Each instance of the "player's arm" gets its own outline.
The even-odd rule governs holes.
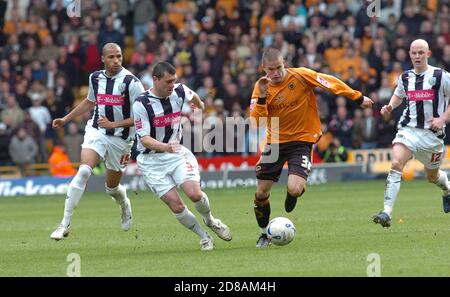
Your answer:
[[[160,142],[148,135],[145,136],[141,137],[140,136],[140,141],[146,148],[160,152],[165,152],[174,153],[178,151],[181,145],[177,142],[175,141],[167,143],[164,143]]]
[[[57,118],[53,120],[52,125],[53,128],[58,128],[63,126],[67,123],[71,121],[75,118],[91,110],[92,110],[96,103],[91,101],[86,98],[82,101],[68,114],[62,118]]]
[[[194,93],[194,94],[190,102],[192,104],[197,108],[202,109],[200,110],[204,110],[204,104],[200,98],[198,94]]]
[[[184,98],[190,105],[191,109],[195,109],[198,108],[202,110],[204,110],[204,104],[198,94],[185,85],[184,84],[181,84],[177,85],[177,88],[182,88],[184,93]]]
[[[436,131],[442,130],[444,126],[450,119],[450,104],[447,104],[447,106],[445,112],[438,118],[433,118],[430,123],[430,126],[431,130]],[[447,103],[450,98],[450,75],[449,73],[444,71],[442,77],[441,84],[443,89],[444,99]]]
[[[300,74],[307,82],[310,86],[315,87],[319,87],[339,96],[343,96],[355,102],[359,105],[364,108],[372,106],[373,100],[365,96],[359,91],[353,89],[341,80],[333,76],[327,74],[315,72],[315,71],[310,69],[304,68],[295,68],[294,71]]]
[[[107,129],[123,128],[130,127],[134,125],[134,119],[131,117],[123,120],[117,121],[109,121],[106,117],[102,117],[100,116],[98,120],[98,123],[99,127]]]
[[[136,133],[140,140],[143,146],[151,150],[154,150],[160,152],[176,152],[180,148],[180,144],[176,142],[162,143],[150,136],[151,134],[151,127],[147,112],[141,102],[135,102],[133,105],[133,110],[134,124],[136,128]]]
[[[251,119],[255,121],[258,126],[262,123],[261,118],[268,118],[267,105],[267,100],[268,92],[267,92],[269,80],[267,77],[262,77],[255,84],[251,98],[250,109],[250,115]]]
[[[402,79],[402,75],[399,75],[398,79],[397,80],[397,85],[391,98],[388,104],[383,106],[380,111],[381,115],[385,116],[389,116],[392,111],[393,110],[399,106],[400,106],[404,98],[408,97],[407,96],[407,95],[404,88]]]
[[[123,120],[117,121],[110,121],[105,117],[100,117],[98,121],[99,127],[107,129],[123,128],[130,127],[134,126],[134,120],[132,116],[131,117]],[[145,92],[144,88],[141,82],[136,78],[130,83],[129,88],[130,101],[130,105],[133,106],[135,100],[138,96],[144,92]]]
[[[388,115],[396,108],[401,104],[403,100],[398,96],[394,94],[391,98],[388,104],[383,106],[380,111],[381,115]]]

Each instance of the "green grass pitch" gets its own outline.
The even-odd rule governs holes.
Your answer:
[[[287,216],[296,224],[297,233],[293,242],[284,247],[272,246],[260,250],[255,248],[258,230],[253,211],[254,188],[208,190],[213,213],[231,227],[233,235],[232,242],[223,242],[215,236],[215,250],[211,252],[200,252],[198,237],[178,223],[167,207],[149,192],[129,193],[133,205],[134,223],[129,232],[123,232],[120,228],[118,206],[104,193],[89,193],[84,196],[72,220],[72,232],[67,239],[56,242],[48,237],[62,217],[64,196],[24,197],[0,198],[0,276],[66,276],[68,254],[77,253],[80,257],[81,276],[367,276],[368,254],[375,253],[380,254],[381,276],[450,276],[450,216],[443,213],[440,189],[431,184],[419,180],[403,183],[394,212],[393,224],[390,229],[384,229],[371,222],[371,216],[381,209],[383,201],[384,180],[365,182],[360,181],[311,186],[294,211],[288,214],[284,212],[285,185],[274,186],[271,196],[272,218],[276,216]],[[201,220],[192,203],[184,199],[192,212]]]

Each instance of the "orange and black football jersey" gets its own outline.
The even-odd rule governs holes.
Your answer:
[[[282,83],[278,84],[269,83],[268,90],[268,95],[265,102],[258,102],[259,93],[258,82],[255,84],[251,98],[250,111],[250,116],[256,120],[260,125],[263,124],[262,117],[267,124],[267,143],[282,143],[294,141],[300,141],[312,143],[316,143],[319,139],[321,135],[321,126],[314,89],[316,87],[322,88],[337,95],[341,95],[355,101],[362,103],[363,96],[361,92],[352,89],[342,81],[332,76],[326,74],[318,73],[310,69],[303,68],[286,68],[287,73]]]

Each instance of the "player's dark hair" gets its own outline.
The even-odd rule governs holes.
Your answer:
[[[171,75],[175,75],[176,74],[176,70],[174,66],[171,64],[167,62],[160,62],[155,65],[153,70],[152,75],[158,78],[159,79],[163,77],[165,73],[167,73]]]

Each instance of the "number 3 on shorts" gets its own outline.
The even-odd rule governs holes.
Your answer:
[[[308,156],[303,155],[302,157],[302,161],[301,166],[309,171],[311,169],[311,165],[312,166],[310,161],[309,160]]]
[[[125,166],[127,165],[130,158],[130,154],[126,154],[122,155],[122,156],[120,160],[120,164],[121,166]]]

